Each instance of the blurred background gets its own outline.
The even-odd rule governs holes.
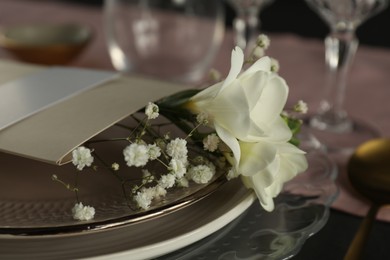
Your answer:
[[[316,38],[323,39],[329,31],[325,23],[320,19],[318,15],[311,10],[304,0],[275,0],[270,4],[265,6],[260,15],[261,26],[261,30],[266,33],[293,33],[305,37]],[[388,8],[370,19],[358,27],[357,35],[361,44],[383,47],[390,47],[390,32],[387,26],[390,25],[390,8]],[[226,25],[231,28],[233,19],[235,16],[235,12],[229,4],[223,0],[226,12]],[[90,5],[102,5],[104,0],[60,0],[67,2],[74,2],[75,4]]]

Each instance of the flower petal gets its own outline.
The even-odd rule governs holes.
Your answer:
[[[245,92],[249,105],[251,111],[259,101],[262,95],[263,91],[266,86],[270,73],[267,73],[262,71],[258,71],[246,77],[240,77],[240,83],[242,86]]]
[[[215,129],[219,137],[231,150],[234,156],[235,161],[235,165],[232,165],[237,168],[240,160],[241,154],[240,146],[238,140],[229,132],[225,129],[219,126],[220,125],[215,125]]]
[[[256,174],[252,176],[241,176],[241,179],[245,186],[254,190],[259,201],[261,205],[265,210],[271,212],[274,208],[274,206],[273,197],[269,195],[266,189],[262,183],[261,182],[261,175],[257,174]]]
[[[241,154],[239,169],[239,173],[246,176],[250,176],[258,173],[264,171],[262,183],[266,183],[266,187],[273,181],[271,176],[268,175],[268,173],[278,169],[276,165],[275,168],[266,169],[275,161],[277,150],[271,143],[261,142],[256,143],[240,142]]]
[[[255,122],[264,122],[262,123],[272,122],[278,117],[279,117],[286,103],[288,95],[288,87],[284,80],[280,76],[273,75],[268,81],[266,86],[263,90],[260,98],[255,106],[251,112],[251,116]]]
[[[218,82],[218,83],[206,88],[192,97],[191,98],[190,100],[194,102],[201,102],[205,100],[209,101],[216,97],[220,90],[222,85],[222,82]]]
[[[255,72],[260,71],[270,72],[272,63],[270,58],[267,56],[265,56],[259,59],[247,69],[242,73],[240,77],[245,77],[246,75],[251,74]]]
[[[213,115],[215,122],[224,128],[229,130],[235,137],[239,139],[241,135],[246,135],[248,130],[251,124],[251,120],[249,116],[249,107],[246,96],[244,90],[240,86],[238,81],[236,81],[232,84],[231,84],[226,88],[220,94],[214,101],[214,102],[207,107],[206,110],[209,114]]]
[[[297,174],[306,170],[308,166],[307,160],[305,156],[305,152],[299,149],[295,146],[289,143],[286,143],[278,145],[278,153],[280,157],[280,168],[278,173],[275,178],[274,183],[266,188],[267,192],[274,197],[279,194],[283,187],[283,184],[288,181],[295,177]]]
[[[292,136],[292,133],[285,121],[279,116],[273,123],[269,125],[263,124],[258,124],[258,126],[262,129],[264,129],[265,134],[259,138],[257,138],[259,140],[265,140],[275,142],[286,142],[290,140]],[[250,136],[251,139],[256,139],[257,136]]]
[[[243,65],[244,59],[244,54],[242,50],[242,49],[237,46],[236,46],[231,55],[231,67],[228,75],[224,81],[222,87],[221,86],[221,91],[227,86],[231,84],[237,77],[238,75],[241,71]]]

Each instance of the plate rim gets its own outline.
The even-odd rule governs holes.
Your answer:
[[[153,209],[139,212],[135,214],[111,218],[107,220],[93,221],[81,221],[77,222],[73,225],[65,225],[41,227],[24,227],[20,228],[8,227],[0,227],[0,239],[3,238],[21,238],[26,237],[31,238],[38,237],[36,238],[47,237],[85,235],[94,232],[101,232],[107,230],[135,224],[155,219],[175,212],[191,205],[209,196],[219,189],[226,183],[229,182],[224,174],[220,174],[217,178],[200,189],[178,200]]]

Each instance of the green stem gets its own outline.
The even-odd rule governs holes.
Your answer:
[[[126,181],[119,176],[119,174],[110,167],[95,151],[94,156],[97,160],[98,160],[119,180],[121,184],[123,194],[126,199],[126,201],[129,207],[131,208],[131,207],[127,201],[127,193],[125,187],[125,185]]]
[[[73,190],[75,193],[77,203],[80,203],[78,192],[78,177],[79,173],[77,170],[75,180],[75,184]]]

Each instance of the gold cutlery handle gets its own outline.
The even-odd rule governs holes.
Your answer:
[[[361,259],[364,246],[368,238],[368,236],[372,227],[372,225],[375,219],[380,206],[378,205],[373,204],[370,208],[366,216],[363,221],[360,225],[358,230],[353,240],[350,245],[346,254],[344,258],[344,260],[354,260]]]

